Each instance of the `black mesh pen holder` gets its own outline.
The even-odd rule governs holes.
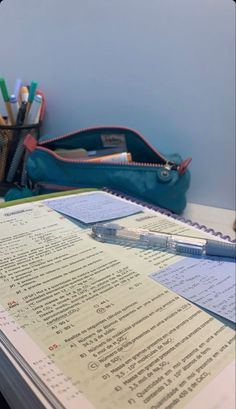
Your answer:
[[[9,186],[15,184],[25,186],[27,182],[27,176],[25,170],[25,163],[27,156],[27,152],[24,145],[24,140],[28,133],[38,141],[40,134],[40,129],[43,121],[39,121],[37,124],[17,125],[0,125],[0,184]]]

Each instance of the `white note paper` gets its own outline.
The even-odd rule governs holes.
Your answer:
[[[109,195],[104,192],[95,192],[90,194],[82,194],[69,196],[64,198],[62,197],[57,199],[44,201],[44,204],[53,209],[68,216],[72,217],[86,223],[93,223],[101,221],[110,220],[131,215],[142,211],[142,207],[119,198]]]
[[[236,282],[235,275],[235,263],[219,259],[208,259],[184,258],[184,259],[152,274],[152,278],[191,301],[231,321],[236,322],[236,305],[235,286]]]

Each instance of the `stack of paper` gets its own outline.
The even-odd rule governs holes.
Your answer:
[[[224,310],[222,303],[223,293],[230,298],[231,272],[226,260],[216,266],[196,259],[194,264],[187,258],[157,250],[135,248],[96,241],[90,236],[92,222],[114,220],[127,227],[136,227],[199,236],[204,234],[185,224],[153,211],[102,192],[94,192],[57,200],[20,205],[0,210],[0,340],[1,344],[0,389],[14,409],[38,408],[95,409],[155,409],[234,408],[235,354],[234,331],[176,292],[181,293],[179,285],[188,276],[184,291],[200,286],[201,296],[194,293],[194,302],[201,304],[206,299],[210,310],[214,304],[217,313],[217,301],[221,309],[219,313],[232,321],[233,299],[229,300]],[[210,284],[213,290],[211,296],[216,301],[209,304],[210,292],[205,291]],[[225,285],[218,277],[226,272]],[[176,288],[169,289],[172,275]],[[69,213],[70,220],[63,215]]]

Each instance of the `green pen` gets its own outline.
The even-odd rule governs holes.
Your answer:
[[[36,81],[31,81],[31,83],[29,89],[28,104],[27,102],[26,115],[25,120],[27,120],[27,117],[31,108],[32,102],[33,102],[36,91],[38,84]]]
[[[0,78],[0,86],[3,98],[5,102],[8,102],[9,100],[9,96],[6,84],[4,78]]]
[[[8,93],[6,84],[4,78],[0,78],[0,86],[4,102],[5,102],[6,108],[8,115],[8,121],[10,125],[14,124],[14,117],[12,112],[11,105],[9,101],[9,95]]]
[[[36,81],[31,81],[30,87],[29,89],[29,93],[28,102],[31,103],[33,102],[35,94],[38,84]]]

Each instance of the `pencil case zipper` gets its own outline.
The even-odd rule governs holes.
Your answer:
[[[58,160],[63,162],[80,164],[82,166],[92,165],[96,167],[97,166],[101,167],[102,166],[108,167],[113,166],[111,167],[122,166],[132,166],[132,167],[136,166],[140,168],[141,167],[152,167],[157,168],[155,167],[169,169],[178,170],[178,165],[174,163],[167,160],[164,164],[160,164],[141,162],[137,162],[133,161],[129,162],[111,162],[113,163],[105,162],[99,162],[94,161],[92,162],[88,159],[78,160],[80,159],[71,159],[62,157],[56,153],[49,149],[44,147],[39,146],[35,149],[39,151],[44,151]]]
[[[169,171],[175,167],[164,164],[152,164],[135,162],[131,162],[103,163],[89,162],[89,160],[82,160],[84,161],[74,159],[62,158],[58,155],[52,151],[46,148],[42,147],[37,147],[35,150],[45,152],[50,155],[54,157],[61,162],[73,164],[73,163],[78,165],[82,168],[104,169],[115,168],[119,169],[130,168],[134,169],[136,168],[139,172],[141,169],[145,172],[147,171],[147,167],[150,169],[163,169],[163,171]],[[61,191],[66,190],[72,190],[78,188],[78,184],[72,185],[63,185],[51,183],[46,183],[42,181],[37,181],[34,188],[42,188],[48,190],[57,190]],[[87,183],[80,182],[80,187],[83,188],[90,187],[90,184],[85,184]],[[94,182],[94,188],[96,188],[96,182]]]
[[[114,126],[100,126],[83,128],[77,131],[72,132],[68,133],[55,137],[49,138],[44,141],[39,141],[37,146],[32,149],[27,144],[27,138],[25,144],[27,148],[31,151],[35,149],[45,151],[49,154],[53,156],[58,160],[69,163],[75,163],[80,164],[83,166],[90,165],[100,166],[98,168],[111,166],[115,168],[120,166],[125,167],[133,166],[144,167],[164,168],[170,170],[177,170],[180,175],[184,173],[192,159],[188,158],[180,164],[170,161],[161,154],[158,150],[154,149],[144,137],[139,133],[131,128],[127,127],[122,127],[112,125]],[[71,159],[62,157],[56,153],[52,150],[43,146],[48,143],[60,141],[69,137],[78,136],[86,132],[90,132],[96,130],[103,130],[101,129],[109,130],[113,130],[128,131],[133,133],[139,137],[157,157],[163,161],[163,163],[158,163],[138,162],[134,161],[128,162],[119,162],[113,163],[105,162],[92,162],[88,159],[78,160],[80,159]]]
[[[40,195],[43,190],[71,190],[79,188],[106,188],[116,190],[142,200],[178,213],[182,211],[186,205],[186,192],[190,183],[190,173],[187,168],[192,158],[184,159],[177,153],[166,155],[161,154],[140,134],[130,128],[119,126],[96,126],[82,129],[59,136],[53,137],[44,136],[38,142],[29,134],[24,141],[29,152],[26,167],[27,180],[32,189],[39,188]],[[98,155],[100,149],[116,147],[131,155],[131,162],[118,162],[98,161],[90,160],[91,156],[83,158],[67,157],[60,155],[60,149],[64,150],[83,149],[89,152],[96,150]]]

